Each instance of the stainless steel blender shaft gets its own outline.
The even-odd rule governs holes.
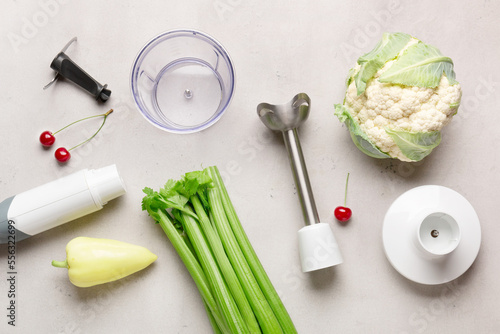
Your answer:
[[[288,153],[290,163],[302,210],[305,224],[308,225],[319,223],[319,218],[307,170],[300,143],[297,131],[297,127],[283,132],[283,137]]]

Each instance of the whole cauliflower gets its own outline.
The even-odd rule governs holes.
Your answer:
[[[440,143],[441,137],[440,130],[448,124],[457,111],[461,100],[461,87],[455,79],[452,60],[442,55],[439,50],[404,33],[387,33],[373,50],[359,58],[356,67],[350,70],[344,103],[335,105],[335,115],[348,126],[353,140],[357,147],[367,155],[377,158],[396,158],[403,161],[419,161],[429,154]]]

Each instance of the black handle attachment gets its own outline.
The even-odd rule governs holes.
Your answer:
[[[74,62],[65,52],[67,49],[77,38],[75,37],[68,42],[61,52],[59,52],[53,60],[50,66],[56,73],[56,75],[52,81],[43,88],[45,89],[50,86],[61,76],[71,81],[88,92],[98,100],[104,102],[108,100],[112,92],[107,88],[107,84],[103,85],[98,82]]]

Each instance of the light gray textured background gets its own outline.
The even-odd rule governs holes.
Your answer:
[[[7,325],[7,248],[0,245],[0,333],[209,333],[210,327],[196,287],[163,233],[140,208],[143,186],[160,187],[166,180],[203,166],[216,165],[224,172],[232,200],[254,246],[282,298],[300,333],[494,333],[499,331],[500,260],[498,212],[499,162],[500,45],[498,35],[499,1],[244,1],[240,0],[176,1],[6,1],[1,4],[0,72],[1,122],[0,196],[4,198],[84,168],[97,168],[116,163],[128,187],[127,195],[110,203],[101,211],[17,244],[18,287],[16,328]],[[442,144],[422,163],[411,164],[369,158],[354,148],[347,131],[333,115],[333,105],[343,99],[345,74],[359,56],[371,49],[384,31],[403,31],[437,47],[454,60],[457,77],[463,88],[463,104],[451,124],[444,130]],[[200,133],[183,136],[162,132],[146,122],[135,109],[129,89],[129,73],[134,56],[145,42],[160,32],[182,27],[202,30],[214,36],[227,48],[234,61],[237,77],[236,94],[228,112],[216,125]],[[452,283],[438,286],[425,286],[410,282],[395,271],[385,257],[381,237],[383,217],[393,200],[408,189],[425,184],[445,185],[461,193],[473,204],[480,218],[484,240],[478,257],[471,269]],[[299,92],[307,92],[312,100],[312,114],[300,133],[320,216],[333,227],[346,262],[336,268],[305,275],[300,272],[297,251],[297,231],[303,224],[282,138],[270,135],[256,116],[255,108],[259,102],[283,103]],[[119,282],[86,290],[71,286],[64,271],[50,267],[51,259],[63,259],[66,242],[77,236],[112,238],[146,246],[160,257],[150,268]],[[76,152],[68,165],[60,167],[51,154],[40,147],[37,136],[44,130],[54,130],[81,117],[106,111],[108,107],[116,109],[100,135]],[[99,105],[88,95],[64,81],[43,92],[42,88],[54,75],[48,66],[54,56],[75,35],[79,41],[67,53],[101,83],[107,83],[114,94],[104,107]],[[345,175],[351,173],[348,202],[355,216],[345,227],[333,220],[333,208],[343,203]],[[93,131],[90,124],[66,132],[59,139],[60,144],[76,143]]]

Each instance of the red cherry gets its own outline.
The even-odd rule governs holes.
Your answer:
[[[63,163],[68,161],[71,157],[71,155],[67,149],[63,147],[59,147],[55,152],[55,157],[58,161]]]
[[[347,193],[347,189],[349,178],[350,173],[347,174],[345,189],[344,204],[344,206],[339,206],[335,208],[334,213],[335,216],[338,221],[342,222],[346,222],[351,218],[352,214],[352,212],[350,208],[346,207]]]
[[[49,131],[44,131],[40,136],[40,140],[41,144],[45,147],[49,147],[53,145],[55,141],[55,138],[53,134]]]
[[[351,218],[352,214],[352,212],[350,208],[341,206],[339,206],[335,208],[334,213],[335,216],[337,220],[338,220],[341,222],[346,222]]]

